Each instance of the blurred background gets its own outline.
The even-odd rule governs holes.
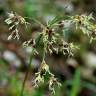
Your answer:
[[[78,14],[82,14],[86,13],[88,14],[93,13],[94,17],[96,17],[96,0],[0,0],[0,96],[20,96],[20,93],[25,74],[27,69],[28,69],[28,64],[29,56],[31,52],[31,48],[29,47],[24,48],[23,49],[22,44],[25,40],[29,40],[31,36],[32,37],[35,32],[39,32],[40,30],[40,26],[30,20],[27,21],[33,24],[30,27],[29,25],[27,30],[23,27],[24,26],[20,27],[20,39],[19,41],[13,40],[8,41],[7,38],[11,33],[8,29],[8,27],[5,23],[4,21],[7,17],[7,12],[12,12],[10,11],[16,12],[20,15],[24,17],[28,17],[33,18],[40,21],[41,23],[46,25],[46,22],[53,19],[54,17],[59,16],[64,16],[64,17]],[[76,30],[79,32],[72,32],[75,30],[67,29],[66,30],[66,37],[68,41],[72,41],[77,43],[81,46],[80,51],[71,58],[68,58],[62,54],[56,55],[58,54],[47,55],[46,57],[46,61],[49,65],[51,70],[56,76],[62,84],[62,86],[59,90],[57,87],[55,96],[96,96],[96,41],[92,42],[92,44],[89,44],[89,41],[81,34],[80,30]],[[35,73],[40,65],[41,61],[41,59],[40,55],[33,57],[32,64],[30,74],[29,74],[25,85],[24,96],[50,96],[50,93],[47,88],[44,88],[44,86],[40,86],[38,89],[34,89],[32,85],[32,81]]]

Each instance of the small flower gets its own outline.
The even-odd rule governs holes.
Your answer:
[[[63,28],[64,26],[64,20],[60,21],[59,20],[58,24],[60,28]]]
[[[15,16],[13,13],[13,12],[9,13],[8,14],[8,19],[5,20],[5,23],[9,25],[12,23]]]
[[[50,78],[48,84],[49,82],[49,90],[53,93],[51,94],[55,94],[55,90],[56,84],[59,88],[61,85],[62,84],[57,81],[57,78],[53,77],[55,76],[53,74]]]
[[[81,49],[79,47],[79,46],[72,44],[74,43],[69,43],[69,57],[72,56],[74,56],[74,51]]]
[[[63,55],[69,54],[69,44],[63,40],[62,39],[59,45],[59,49],[57,49],[61,52],[63,52]]]
[[[92,32],[91,35],[94,39],[96,36],[96,30]]]
[[[8,36],[8,40],[15,39],[19,40],[20,37],[17,29],[16,29],[11,33],[12,34]]]
[[[36,73],[35,74],[35,78],[34,83],[34,87],[38,87],[40,83],[44,83],[44,77],[42,76],[41,78],[40,72]]]
[[[41,72],[41,75],[45,75],[47,74],[45,73],[52,74],[49,69],[49,67],[44,60],[41,64],[39,71]],[[42,73],[43,73],[44,74],[42,74]]]
[[[96,30],[95,30],[91,32],[90,37],[90,42],[91,44],[93,40],[96,40]]]
[[[59,45],[58,50],[58,51],[63,53],[63,55],[66,55],[66,53],[69,57],[74,55],[74,51],[78,50],[80,48],[72,43],[68,43],[66,42],[62,39]]]
[[[29,39],[31,40],[26,41],[23,43],[23,47],[31,46],[34,47],[35,45],[35,40],[33,39]]]
[[[25,47],[29,47],[28,46],[34,49],[34,55],[38,54],[38,52],[35,47],[36,42],[35,41],[34,39],[29,39],[31,40],[26,41],[22,44],[24,48]]]
[[[38,87],[40,83],[44,83],[44,77],[47,73],[52,76],[53,74],[50,72],[49,67],[45,62],[44,60],[41,64],[41,65],[38,72],[36,73],[35,74],[35,80],[34,81],[35,87]]]
[[[71,20],[73,24],[75,24],[77,30],[78,28],[82,30],[82,32],[88,36],[89,36],[90,32],[90,30],[93,30],[93,26],[94,24],[90,21],[93,20],[94,20],[93,15],[91,14],[87,16],[86,14],[81,14],[83,15],[76,15],[71,17]]]

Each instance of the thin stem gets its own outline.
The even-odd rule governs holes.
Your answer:
[[[45,51],[43,51],[42,61],[44,61],[45,57]]]
[[[46,48],[46,44],[44,44],[43,53],[42,58],[42,62],[43,62],[45,58]]]
[[[40,25],[41,25],[42,28],[46,28],[46,26],[44,25],[39,21],[33,18],[27,17],[23,17],[26,18],[27,18],[34,21]]]
[[[28,70],[26,72],[25,77],[23,82],[21,91],[20,96],[23,96],[23,94],[25,86],[26,81],[28,77],[28,75],[30,71],[32,60],[34,54],[34,50],[33,48],[30,56],[28,67]]]

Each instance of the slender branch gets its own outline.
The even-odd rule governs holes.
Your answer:
[[[30,66],[31,68],[32,59],[34,54],[34,50],[33,48],[30,56],[30,58],[28,66],[28,70],[26,72],[24,80],[22,86],[21,92],[20,96],[23,96],[24,89],[27,78],[30,71]],[[40,40],[40,38],[43,36],[41,35],[37,38],[36,42],[36,46],[39,44]]]
[[[30,71],[32,60],[34,54],[34,50],[33,48],[30,56],[30,58],[28,66],[28,70],[26,72],[25,77],[23,82],[22,87],[20,94],[20,96],[23,96],[23,94],[25,86],[26,81],[28,77],[28,75]]]
[[[39,21],[33,18],[27,17],[23,17],[26,18],[27,18],[34,21],[38,24],[41,25],[42,28],[46,28],[46,26],[44,25]]]

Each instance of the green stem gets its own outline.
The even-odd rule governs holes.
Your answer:
[[[30,71],[32,60],[34,54],[34,50],[33,48],[30,56],[30,58],[28,66],[28,70],[26,72],[25,77],[23,82],[22,87],[20,94],[20,96],[23,96],[23,94],[25,86],[26,81],[28,77],[28,75]]]
[[[42,62],[43,62],[45,58],[45,55],[46,47],[44,43],[43,53],[42,58]]]
[[[30,71],[31,64],[34,53],[34,49],[33,48],[30,56],[30,58],[28,66],[28,70],[26,72],[25,77],[23,82],[21,91],[20,96],[23,96],[24,89],[27,78]],[[42,36],[43,35],[39,35],[39,36],[36,40],[36,48],[39,44],[40,40]],[[45,58],[45,55],[42,57]],[[45,54],[45,53],[44,52],[44,54]]]
[[[28,19],[32,20],[38,24],[41,25],[42,28],[46,28],[46,26],[44,25],[39,21],[33,18],[28,17],[24,17],[24,18],[28,18]]]
[[[42,61],[44,61],[45,57],[45,51],[43,51]]]

